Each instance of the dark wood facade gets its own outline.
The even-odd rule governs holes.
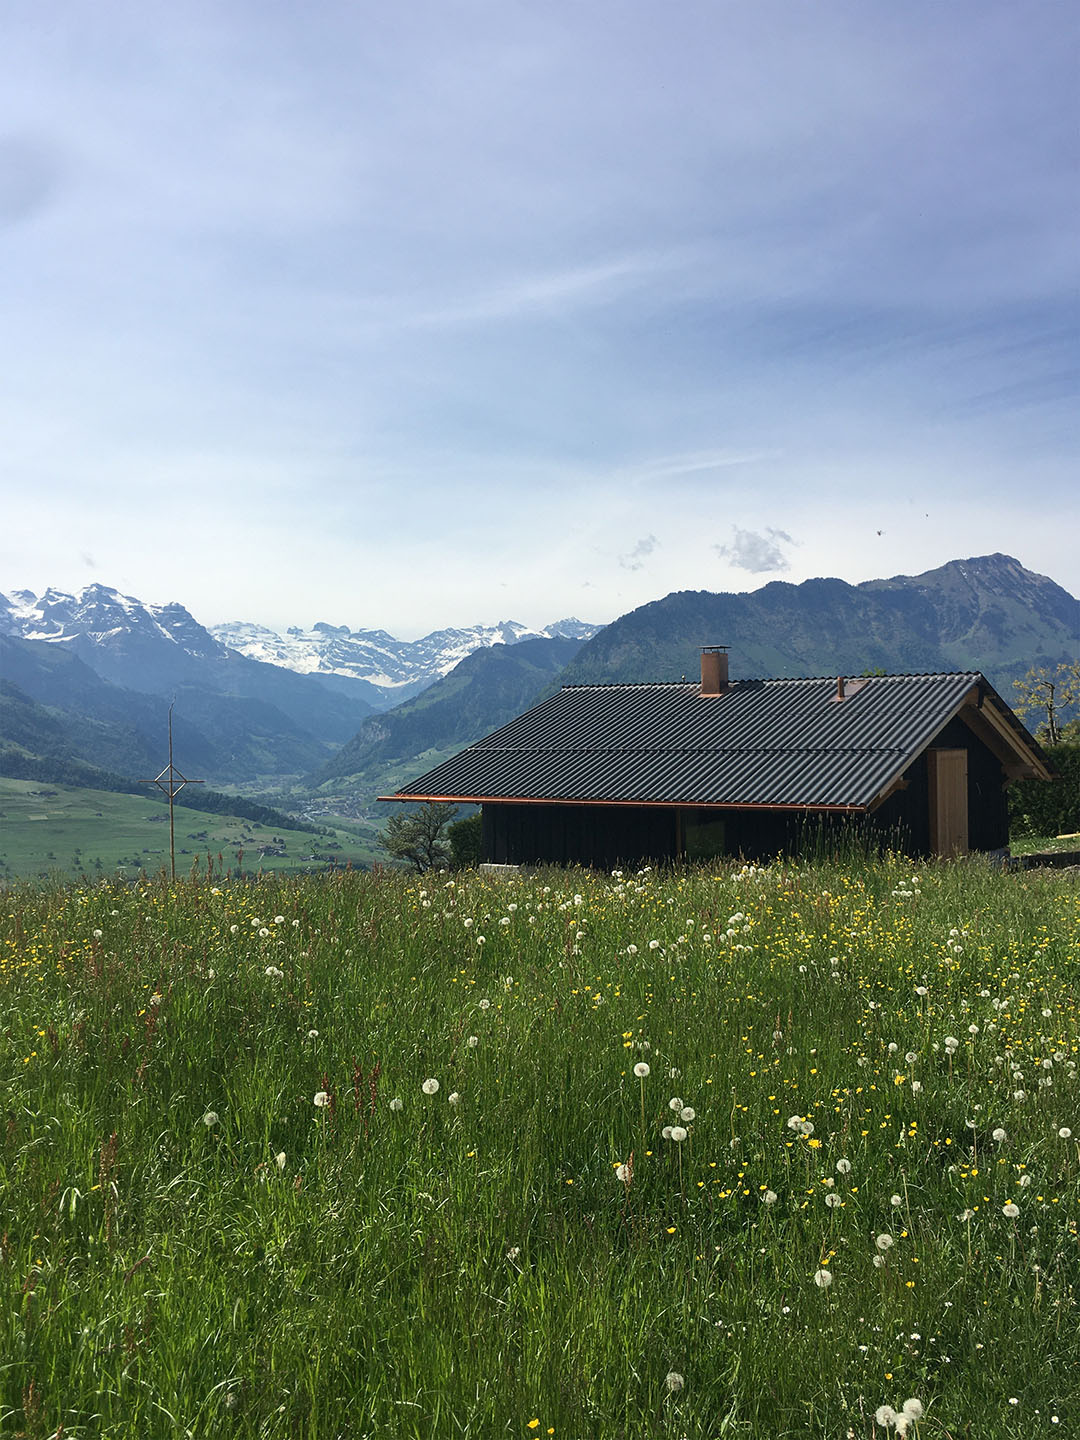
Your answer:
[[[1007,776],[1001,758],[958,717],[949,722],[909,767],[893,792],[869,813],[801,807],[737,807],[488,801],[483,804],[483,861],[504,864],[579,864],[608,868],[730,856],[758,861],[801,852],[846,830],[913,857],[1001,850],[1008,845]],[[955,758],[948,767],[953,776],[963,775],[959,823],[948,817],[958,799],[935,791],[933,779],[944,768],[936,758],[943,754]]]

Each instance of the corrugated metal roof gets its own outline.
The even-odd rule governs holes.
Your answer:
[[[453,798],[583,802],[832,807],[866,808],[901,773],[957,711],[974,686],[994,694],[978,672],[883,676],[848,683],[852,693],[838,701],[836,678],[737,681],[721,696],[702,696],[696,683],[570,686],[396,792],[397,799]]]

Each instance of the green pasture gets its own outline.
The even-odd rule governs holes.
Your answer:
[[[426,1440],[430,1437],[833,1437],[1011,1440],[1076,1433],[1080,1375],[1080,1055],[1080,889],[1069,873],[853,860],[845,864],[604,875],[569,870],[524,878],[347,873],[231,884],[198,879],[12,888],[0,903],[0,1436]]]
[[[0,777],[0,880],[63,877],[152,874],[169,865],[168,803],[110,792]],[[346,832],[318,835],[269,827],[240,817],[215,815],[177,805],[175,811],[177,873],[189,873],[196,860],[204,871],[210,854],[216,870],[243,868],[244,872],[322,870],[331,856],[337,864],[357,863],[372,851]]]

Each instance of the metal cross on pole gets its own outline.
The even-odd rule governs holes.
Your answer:
[[[171,878],[174,883],[176,876],[175,859],[174,810],[174,798],[186,784],[201,784],[206,782],[199,780],[188,780],[173,764],[172,703],[169,708],[168,721],[169,747],[169,764],[154,779],[137,781],[137,783],[154,784],[168,796],[169,806]]]

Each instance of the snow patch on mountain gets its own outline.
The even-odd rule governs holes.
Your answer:
[[[244,655],[308,674],[319,673],[362,679],[387,691],[435,682],[472,652],[498,644],[514,644],[529,638],[589,638],[599,628],[571,617],[536,630],[511,620],[465,628],[437,630],[416,641],[402,641],[381,630],[352,629],[317,621],[309,630],[291,626],[284,635],[250,622],[231,622],[211,627],[211,633],[222,643]]]
[[[148,643],[165,641],[196,659],[226,660],[230,652],[300,674],[363,680],[383,691],[389,703],[397,703],[404,689],[412,693],[442,677],[474,650],[539,637],[588,639],[600,628],[570,617],[535,631],[513,620],[465,628],[437,630],[417,641],[401,641],[382,630],[352,629],[319,621],[309,629],[291,627],[283,634],[252,622],[228,622],[204,628],[179,602],[153,606],[99,583],[73,594],[49,587],[40,597],[25,589],[0,596],[0,631],[24,639],[72,645],[82,654],[120,650],[136,660]]]

